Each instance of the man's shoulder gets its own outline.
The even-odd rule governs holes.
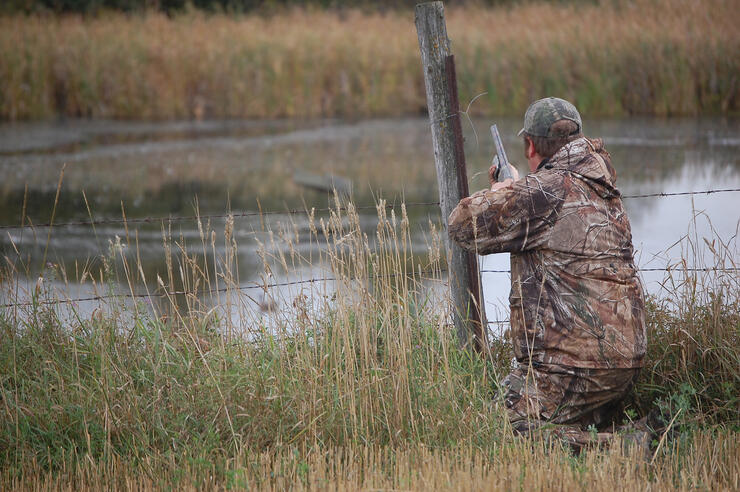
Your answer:
[[[565,144],[557,150],[553,156],[549,160],[550,166],[554,168],[563,168],[578,162],[579,161],[596,155],[609,156],[609,154],[604,147],[603,140],[599,138],[594,138],[580,137]]]
[[[538,191],[543,192],[550,192],[561,189],[563,185],[570,177],[567,169],[552,165],[546,165],[533,173],[529,174],[519,181],[521,185],[521,191],[529,193]]]
[[[558,209],[564,201],[566,191],[569,187],[568,183],[570,179],[567,172],[560,169],[543,169],[529,175],[515,183],[513,189],[518,197],[517,202],[523,207],[522,212],[538,215],[545,214]]]

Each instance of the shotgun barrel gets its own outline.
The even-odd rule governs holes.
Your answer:
[[[501,182],[507,179],[513,179],[513,177],[503,144],[496,124],[493,124],[490,128],[494,143],[497,155],[494,157],[493,162],[497,167],[494,177],[497,181]]]

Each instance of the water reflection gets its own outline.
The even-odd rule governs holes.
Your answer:
[[[226,210],[251,211],[325,207],[333,202],[328,194],[303,187],[292,179],[296,172],[342,176],[353,181],[352,198],[360,205],[372,204],[380,196],[391,202],[436,202],[437,194],[428,120],[420,118],[356,122],[312,121],[169,123],[69,122],[0,126],[0,224],[18,223],[25,203],[27,222],[44,223],[52,217],[61,169],[66,164],[60,195],[56,201],[55,222],[121,217],[123,211],[127,217],[223,214]],[[740,123],[736,120],[703,119],[697,120],[586,120],[585,133],[604,138],[618,173],[618,185],[625,195],[740,187]],[[140,259],[144,278],[153,279],[167,271],[162,245],[164,235],[194,246],[203,241],[195,221],[172,222],[155,223],[55,228],[48,238],[46,229],[4,230],[0,245],[2,256],[34,278],[42,267],[42,259],[61,265],[70,277],[84,265],[94,272],[118,236],[129,249],[126,254]],[[664,267],[682,253],[669,247],[686,234],[690,221],[698,214],[696,237],[716,235],[727,241],[737,234],[740,193],[703,196],[627,199],[639,265]],[[237,217],[234,234],[240,245],[237,259],[242,282],[259,280],[263,267],[255,245],[269,240],[269,231],[285,226],[305,231],[307,221],[299,216]],[[493,146],[487,131],[488,120],[475,121],[475,128],[464,121],[471,190],[483,188]],[[507,274],[484,274],[484,290],[491,318],[504,317],[509,281]],[[430,222],[440,222],[436,207],[409,207],[417,253],[424,253]],[[512,160],[523,162],[521,141],[515,135],[521,123],[517,118],[497,121]],[[496,255],[481,259],[484,269],[508,269],[508,256]],[[362,215],[371,237],[376,216],[371,210]],[[308,255],[317,245],[299,241],[295,244]],[[210,224],[215,231],[223,231],[224,219],[215,217]],[[652,292],[660,274],[644,274]],[[223,245],[217,245],[216,254],[223,254]]]

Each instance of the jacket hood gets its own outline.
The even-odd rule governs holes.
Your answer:
[[[603,198],[612,198],[619,197],[620,193],[616,186],[616,173],[611,164],[610,154],[605,150],[601,139],[590,139],[583,137],[566,144],[558,150],[548,162],[552,169],[558,169],[567,171],[573,174],[592,188]]]

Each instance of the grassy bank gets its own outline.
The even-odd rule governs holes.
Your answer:
[[[0,17],[0,118],[13,120],[76,116],[148,119],[217,117],[271,118],[282,117],[410,115],[423,111],[426,103],[412,13],[364,14],[356,11],[328,12],[299,10],[268,18],[256,16],[232,18],[221,15],[188,14],[170,18],[156,13],[139,16],[105,15],[96,18],[23,16]],[[469,7],[448,10],[448,29],[457,61],[462,107],[475,96],[487,91],[471,108],[472,113],[520,115],[532,99],[556,94],[574,101],[585,115],[655,114],[662,115],[735,114],[740,108],[738,69],[740,65],[740,15],[732,2],[717,0],[704,1],[639,0],[577,6],[538,4],[492,9]]]
[[[113,245],[101,271],[76,273],[99,280],[100,286],[146,282],[152,292],[166,292],[176,285],[190,294],[166,295],[163,303],[100,301],[92,311],[56,302],[41,283],[30,293],[31,304],[0,309],[0,487],[139,488],[167,487],[262,488],[306,487],[457,488],[619,488],[689,489],[694,487],[733,488],[740,481],[738,395],[740,391],[740,290],[736,273],[715,271],[702,276],[678,269],[665,280],[673,295],[649,304],[650,359],[623,419],[637,418],[656,405],[676,417],[672,429],[647,463],[632,449],[592,450],[577,458],[564,449],[512,438],[495,391],[509,364],[510,350],[505,341],[492,341],[491,352],[485,360],[458,349],[440,308],[441,272],[439,239],[432,226],[426,258],[411,256],[408,221],[402,209],[397,217],[380,208],[375,240],[363,236],[358,216],[351,210],[313,221],[306,232],[286,224],[260,252],[268,279],[278,279],[309,262],[327,267],[336,284],[324,290],[302,289],[263,311],[253,309],[254,291],[237,290],[232,221],[218,233],[202,225],[200,244],[165,238],[164,249],[168,271],[155,279],[141,278],[143,270],[127,262],[121,245]],[[21,263],[6,259],[2,298],[13,301]],[[713,243],[717,268],[733,266],[733,245]],[[320,257],[306,258],[297,247],[299,233],[322,245]],[[61,278],[73,277],[73,272],[49,271]],[[195,295],[220,285],[223,291]]]

